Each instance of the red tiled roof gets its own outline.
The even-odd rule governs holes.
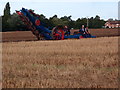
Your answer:
[[[108,23],[113,24],[120,24],[120,21],[108,21]]]

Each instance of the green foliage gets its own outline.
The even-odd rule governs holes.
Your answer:
[[[101,19],[100,18],[97,14],[95,18],[91,17],[89,20],[89,28],[102,28],[103,25],[104,27],[105,21]]]
[[[10,19],[8,19],[9,27],[12,31],[15,30],[13,31],[17,30],[22,31],[22,30],[26,30],[25,27],[25,25],[24,24],[16,13],[14,13],[12,14]]]
[[[5,7],[4,10],[4,16],[6,19],[10,18],[10,6],[9,2],[8,2]]]
[[[2,27],[3,29],[6,28],[6,30],[9,30],[9,26],[8,19],[9,19],[11,15],[10,14],[10,6],[9,2],[8,2],[5,7],[4,10],[4,16],[2,16]]]
[[[57,16],[58,15],[54,15],[54,16],[49,18],[49,20],[51,23],[52,27],[54,27],[63,23],[62,22]]]
[[[6,19],[6,17],[4,16],[2,16],[2,30],[3,32],[10,31],[14,31],[18,30],[21,31],[26,30],[26,27],[19,17],[16,13],[14,13],[9,17],[11,18]]]
[[[4,11],[4,15],[2,17],[2,30],[3,32],[10,31],[22,30],[26,30],[26,27],[22,21],[20,20],[19,16],[15,13],[14,12],[11,16],[10,11],[10,6],[9,1],[5,6]]]

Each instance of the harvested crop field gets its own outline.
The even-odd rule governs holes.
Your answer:
[[[13,32],[3,32],[2,35],[2,41],[4,42],[19,41],[34,41],[38,39],[33,35],[31,31],[15,31]],[[119,36],[120,34],[117,32],[120,31],[120,30],[116,29],[90,29],[91,34],[98,37],[103,37],[110,36],[108,37],[113,36]],[[73,34],[75,31],[76,33],[80,30],[71,30],[71,34]]]
[[[100,38],[73,40],[48,41],[32,41],[24,42],[26,41],[18,42],[7,42],[3,43],[3,60],[2,58],[3,66],[3,88],[19,88],[17,87],[24,88],[118,88],[118,37],[102,37]]]

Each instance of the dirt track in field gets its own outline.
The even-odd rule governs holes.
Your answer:
[[[38,39],[33,35],[31,31],[15,31],[13,32],[3,32],[2,35],[2,41],[4,42],[19,41],[33,41]],[[118,36],[119,35],[118,31],[120,30],[116,29],[90,29],[91,34],[98,37],[105,37],[114,36]],[[78,30],[71,30],[71,34],[75,33],[73,32],[78,32]]]
[[[30,41],[37,40],[37,38],[33,35],[31,31],[15,31],[13,32],[3,32],[2,35],[2,41],[5,42],[18,41]]]

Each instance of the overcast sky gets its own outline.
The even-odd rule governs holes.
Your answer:
[[[59,16],[57,17],[61,17],[67,15],[67,16],[71,15],[73,20],[75,20],[79,18],[85,17],[89,16],[87,17],[96,17],[94,16],[98,15],[102,18],[100,19],[104,19],[106,20],[110,18],[117,19],[118,19],[118,1],[120,0],[1,0],[0,3],[0,13],[1,11],[0,15],[3,15],[3,12],[5,5],[8,1],[10,2],[11,12],[12,13],[16,11],[14,10],[19,10],[23,7],[29,9],[31,9],[35,10],[35,13],[42,14],[44,14],[47,18],[51,17],[56,14],[57,15]]]

